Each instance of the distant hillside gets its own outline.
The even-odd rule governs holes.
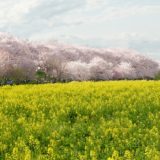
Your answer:
[[[0,75],[1,79],[13,79],[28,80],[32,80],[36,79],[36,75],[37,71],[45,72],[45,78],[47,77],[51,80],[63,81],[68,80],[98,80],[121,79],[135,79],[154,78],[155,74],[159,71],[159,66],[158,62],[143,56],[139,54],[135,51],[130,50],[110,49],[99,49],[83,47],[76,46],[72,46],[56,43],[50,44],[52,43],[45,44],[33,42],[30,42],[26,40],[21,40],[16,37],[4,33],[0,33]]]

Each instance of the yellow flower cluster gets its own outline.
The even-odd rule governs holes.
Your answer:
[[[160,82],[156,81],[110,81],[108,82],[74,82],[63,84],[58,83],[54,84],[34,85],[4,86],[0,88],[0,159],[5,160],[91,160],[160,160]]]

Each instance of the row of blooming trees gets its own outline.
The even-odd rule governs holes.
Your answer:
[[[58,43],[50,44],[44,44],[32,43],[28,41],[24,41],[9,35],[0,33],[0,77],[1,83],[5,83],[9,81],[12,81],[16,83],[23,83],[36,82],[40,83],[52,81],[52,82],[63,81],[69,81],[76,80],[80,81],[91,80],[101,80],[124,79],[153,79],[159,71],[159,64],[156,62],[150,59],[135,53],[135,51],[126,50],[106,49],[97,49],[81,47],[77,47],[65,45],[57,44]]]

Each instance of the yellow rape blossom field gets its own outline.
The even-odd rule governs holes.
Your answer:
[[[160,81],[111,81],[109,82],[74,82],[63,84],[58,83],[54,84],[32,85],[6,86],[0,87],[0,159],[5,160],[160,160]]]

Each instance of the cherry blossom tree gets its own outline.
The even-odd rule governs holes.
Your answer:
[[[11,79],[17,81],[25,81],[29,80],[33,81],[37,79],[37,71],[41,71],[45,77],[43,77],[43,81],[65,81],[76,80],[80,81],[93,80],[101,80],[124,79],[153,79],[160,71],[160,63],[156,61],[141,55],[135,51],[126,49],[127,50],[117,49],[100,49],[84,47],[75,46],[57,43],[47,43],[31,42],[27,40],[22,40],[18,38],[4,33],[0,33],[0,79]]]

